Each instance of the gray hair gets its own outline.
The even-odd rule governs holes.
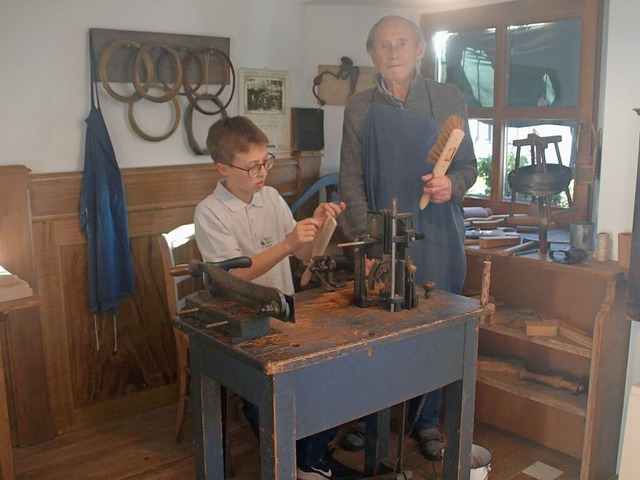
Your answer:
[[[413,33],[416,44],[426,44],[425,38],[423,33],[416,23],[410,20],[400,16],[393,15],[389,15],[382,18],[377,22],[373,26],[370,30],[366,42],[366,49],[369,54],[371,53],[373,46],[373,39],[376,31],[379,26],[384,22],[388,20],[399,20],[405,22],[409,26]]]

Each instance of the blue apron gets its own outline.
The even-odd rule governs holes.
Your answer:
[[[117,350],[116,320],[117,316],[117,299],[134,294],[134,276],[129,241],[125,193],[120,171],[106,125],[100,109],[98,94],[94,76],[93,48],[90,36],[91,76],[91,111],[86,120],[87,127],[85,143],[85,152],[80,209],[81,230],[86,239],[87,247],[89,301],[91,311],[94,315],[94,325],[96,329],[96,345],[99,350],[99,341],[96,315],[105,312],[112,312],[114,321],[114,350]]]
[[[93,106],[86,121],[87,125],[85,157],[80,212],[83,233],[87,241],[88,251],[88,275],[90,308],[92,313],[111,312],[117,315],[117,299],[134,293],[133,271],[130,251],[127,220],[126,203],[121,175],[103,117],[99,108]]]
[[[456,202],[450,201],[443,204],[430,203],[424,210],[419,210],[419,200],[423,192],[422,176],[433,171],[434,165],[427,161],[428,153],[437,140],[438,126],[432,114],[402,109],[380,104],[370,103],[361,128],[363,155],[363,167],[368,205],[371,210],[391,209],[391,199],[397,197],[398,213],[412,213],[415,231],[425,233],[425,239],[416,241],[412,248],[412,256],[417,268],[415,276],[416,285],[420,285],[426,281],[433,281],[438,289],[460,294],[466,273],[466,259],[464,249],[465,232],[462,206]]]

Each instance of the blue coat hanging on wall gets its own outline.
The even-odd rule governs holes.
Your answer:
[[[90,41],[91,71],[91,111],[86,120],[87,127],[85,145],[85,153],[80,212],[82,232],[86,238],[88,250],[88,279],[90,307],[96,324],[96,342],[99,349],[96,315],[105,312],[111,312],[114,317],[114,336],[117,316],[117,300],[122,297],[132,295],[134,291],[133,271],[129,241],[125,195],[121,174],[105,122],[100,108],[96,85],[93,76],[93,49]],[[114,350],[117,350],[117,336],[115,336]]]

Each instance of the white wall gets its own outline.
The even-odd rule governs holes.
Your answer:
[[[631,109],[640,107],[640,64],[637,60],[638,56],[637,49],[640,44],[640,34],[637,27],[637,20],[640,16],[640,2],[608,1],[608,25],[606,33],[605,55],[603,59],[604,80],[602,87],[604,94],[601,99],[602,151],[602,160],[597,217],[597,230],[612,233],[617,246],[617,232],[630,231],[632,227],[638,160],[638,146],[640,131],[640,117]],[[632,385],[640,381],[640,323],[633,322],[627,374],[626,397]],[[626,417],[627,402],[625,399],[625,409],[623,421]]]
[[[299,78],[303,62],[301,18],[302,10],[298,0],[183,0],[179,2],[164,0],[111,0],[106,3],[93,0],[0,0],[0,62],[2,66],[0,94],[0,164],[25,164],[35,173],[82,170],[83,164],[85,120],[90,108],[88,30],[94,28],[230,37],[231,59],[236,67],[289,70],[294,78]],[[121,169],[125,167],[210,162],[209,158],[195,155],[189,150],[182,127],[164,142],[149,142],[137,137],[128,124],[126,106],[112,99],[100,88],[102,109]],[[158,105],[142,100],[135,108],[136,118],[143,129],[154,136],[166,131],[172,116],[169,104]],[[292,98],[300,97],[303,85],[293,82]],[[211,118],[196,113],[194,121],[211,122]],[[237,114],[237,93],[230,107],[230,113]]]
[[[310,6],[304,10],[304,47],[306,54],[304,60],[305,107],[318,104],[312,93],[313,78],[318,74],[318,65],[339,65],[341,56],[347,56],[354,61],[354,66],[373,67],[370,56],[366,53],[365,42],[369,31],[372,25],[383,16],[393,14],[401,15],[414,21],[419,24],[420,12],[416,10],[404,9],[385,9],[381,8]],[[343,106],[324,106],[325,114],[325,144],[322,173],[338,170],[342,122]]]
[[[35,173],[83,170],[84,120],[90,110],[87,30],[97,28],[230,37],[231,41],[231,60],[237,68],[266,68],[291,71],[291,106],[316,106],[311,87],[319,64],[338,64],[341,56],[350,56],[358,66],[372,65],[363,45],[370,26],[383,15],[400,14],[417,21],[424,10],[391,8],[301,5],[299,0],[111,0],[107,3],[94,0],[0,0],[0,165],[25,164]],[[631,230],[634,200],[640,120],[631,109],[640,106],[640,68],[636,51],[640,38],[636,24],[640,14],[640,2],[611,1],[605,49],[602,103],[603,149],[598,210],[598,230],[614,233]],[[137,137],[128,126],[126,108],[101,91],[101,103],[120,166],[130,167],[210,162],[208,158],[191,154],[181,127],[171,138],[159,143],[148,142]],[[327,106],[325,110],[325,144],[324,172],[337,170],[343,107]],[[135,111],[150,133],[160,133],[170,118],[168,107],[158,115],[158,105],[141,105]],[[640,326],[634,323],[629,361],[627,392],[632,383],[640,381]],[[194,121],[205,129],[210,118],[202,116]],[[237,95],[230,108],[230,114],[237,114]]]

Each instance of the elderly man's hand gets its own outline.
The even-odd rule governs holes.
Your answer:
[[[431,173],[421,177],[425,185],[423,189],[424,193],[431,195],[431,202],[434,203],[439,204],[447,202],[451,200],[452,186],[450,178],[446,175],[436,177]]]

